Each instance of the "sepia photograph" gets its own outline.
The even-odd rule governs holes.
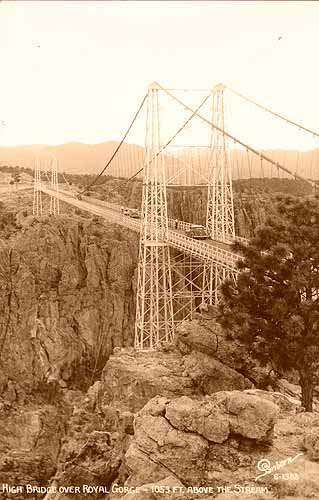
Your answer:
[[[0,500],[319,500],[319,16],[319,1],[195,0],[0,0]]]

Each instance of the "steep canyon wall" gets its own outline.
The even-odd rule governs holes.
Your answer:
[[[19,397],[34,392],[36,387],[56,379],[60,384],[74,387],[92,382],[99,372],[115,346],[132,345],[135,308],[133,294],[137,253],[137,236],[121,228],[105,226],[95,221],[77,222],[62,218],[53,220],[43,219],[25,226],[15,237],[0,243],[0,393],[7,388],[9,381]]]

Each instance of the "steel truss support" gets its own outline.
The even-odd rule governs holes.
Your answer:
[[[60,213],[59,199],[58,176],[58,168],[57,159],[53,156],[52,155],[50,170],[50,179],[51,189],[55,191],[56,195],[50,196],[49,214],[53,215],[59,215]]]
[[[174,334],[174,327],[170,249],[166,242],[168,229],[165,173],[163,156],[160,152],[161,148],[159,103],[159,88],[155,83],[149,87],[147,105],[146,142],[146,157],[144,170],[142,212],[138,273],[135,334],[135,348],[142,350],[156,349],[162,342],[172,343]]]
[[[202,301],[202,287],[204,267],[203,262],[193,257],[189,254],[181,253],[177,253],[171,257],[172,271],[173,293],[174,320],[176,325],[182,321],[192,319],[195,312],[200,312],[200,308]]]
[[[237,278],[237,273],[234,269],[229,269],[217,263],[205,263],[204,266],[202,288],[202,304],[209,305],[216,305],[220,302],[221,294],[221,287],[222,283],[226,280],[231,279],[235,281]]]
[[[182,321],[193,319],[195,313],[201,312],[203,307],[205,309],[207,305],[218,305],[221,296],[220,291],[222,283],[228,279],[236,280],[237,272],[220,264],[211,262],[204,262],[196,259],[190,255],[186,254],[178,254],[171,258],[172,270],[173,294],[174,320],[176,325]]]
[[[212,127],[212,137],[211,146],[210,173],[208,185],[207,213],[206,222],[207,229],[209,234],[215,240],[226,242],[235,237],[234,211],[233,203],[232,180],[232,175],[229,154],[227,137],[218,130]],[[213,90],[213,117],[212,122],[220,129],[225,130],[224,85],[217,85]]]
[[[232,183],[232,176],[227,137],[222,133],[214,128],[212,128],[211,150],[210,163],[210,174],[208,184],[207,209],[206,223],[207,231],[213,240],[226,242],[235,238],[235,228],[233,198]],[[236,279],[236,273],[217,263],[207,263],[204,268],[202,288],[202,304],[217,305],[220,299],[220,287],[223,281],[230,278]],[[220,130],[225,130],[224,85],[217,85],[213,90],[213,114],[212,121]]]
[[[37,158],[35,163],[34,172],[34,186],[33,207],[33,215],[36,216],[41,216],[42,214],[42,201],[41,180],[41,175],[40,162],[38,158]]]

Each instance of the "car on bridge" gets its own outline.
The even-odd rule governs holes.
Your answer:
[[[185,230],[186,237],[187,236],[194,239],[208,239],[210,238],[205,227],[201,225],[196,225],[194,224]]]
[[[129,208],[125,208],[123,214],[132,218],[140,218],[140,213],[138,209]]]

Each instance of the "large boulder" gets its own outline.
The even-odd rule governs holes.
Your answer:
[[[295,398],[285,394],[275,391],[266,391],[257,389],[244,390],[248,394],[256,395],[273,402],[273,403],[277,404],[280,409],[282,415],[286,415],[293,414],[300,410],[301,406],[300,399]]]
[[[233,368],[206,354],[194,351],[189,354],[185,355],[183,359],[184,363],[184,372],[193,382],[195,386],[199,388],[202,394],[211,394],[215,392],[226,390],[242,390],[252,388],[254,387],[253,383]]]
[[[278,415],[278,409],[276,405],[261,398],[238,391],[231,392],[220,392],[210,396],[206,396],[204,400],[200,401],[191,400],[190,398],[183,397],[173,401],[166,405],[166,409],[165,416],[174,427],[182,430],[195,432],[201,435],[211,442],[222,443],[226,441],[231,434],[238,434],[246,438],[267,442],[271,440],[273,428]]]
[[[213,400],[207,400],[207,398],[201,402],[193,400],[187,397],[183,397],[172,401],[166,407],[165,416],[172,426],[182,431],[190,431],[198,434],[207,440],[217,443],[221,443],[225,442],[229,435],[231,430],[229,421],[225,417],[224,413],[220,411],[220,408],[215,404]]]
[[[109,359],[104,368],[101,389],[101,406],[104,412],[110,413],[112,407],[120,412],[130,412],[135,413],[141,409],[149,400],[158,395],[170,398],[174,398],[185,395],[190,396],[202,396],[222,390],[239,390],[252,388],[253,384],[238,372],[217,360],[201,352],[194,352],[184,355],[174,349],[168,352],[161,351],[147,352],[137,352],[132,349],[122,349],[115,352]]]
[[[175,343],[178,350],[185,355],[195,353],[193,352],[201,353],[219,362],[225,367],[224,372],[228,369],[233,370],[251,381],[251,384],[263,389],[271,385],[272,379],[269,375],[269,369],[260,366],[249,354],[246,347],[228,333],[224,331],[215,318],[216,312],[214,308],[210,307],[207,312],[191,321],[185,321],[181,323],[176,332]],[[233,389],[229,386],[228,389]]]
[[[183,395],[200,394],[200,390],[196,387],[191,378],[184,373],[183,362],[183,357],[177,352],[162,352],[158,351],[150,352],[138,352],[128,349],[123,349],[111,356],[105,366],[102,377],[103,395],[102,406],[114,406],[121,411],[130,411],[134,413],[141,409],[150,399],[157,395],[161,395],[173,398]]]
[[[270,401],[238,391],[227,391],[210,395],[200,400],[185,396],[171,400],[167,398],[159,397],[153,399],[136,415],[134,425],[134,438],[125,456],[126,466],[130,474],[127,485],[139,486],[149,481],[156,482],[167,476],[168,471],[184,484],[215,486],[222,479],[225,484],[229,481],[233,482],[238,471],[238,480],[242,481],[255,473],[255,464],[263,455],[272,438],[274,426],[278,415],[278,407]]]

